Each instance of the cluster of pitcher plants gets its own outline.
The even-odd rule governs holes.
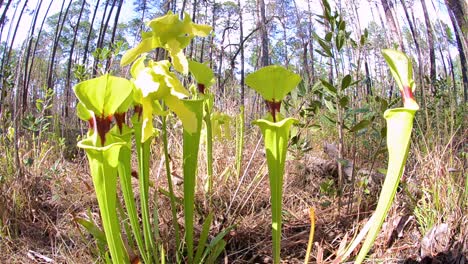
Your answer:
[[[104,254],[105,261],[111,263],[164,263],[167,258],[158,230],[158,209],[155,202],[151,211],[149,170],[152,143],[156,136],[162,138],[164,156],[176,248],[174,257],[178,263],[213,263],[223,251],[227,242],[223,238],[233,227],[226,228],[209,241],[210,228],[214,217],[213,212],[206,216],[198,239],[194,239],[194,207],[200,139],[203,124],[206,130],[206,148],[207,179],[205,187],[207,200],[211,198],[213,188],[213,164],[212,141],[223,116],[214,112],[212,95],[209,88],[214,84],[214,73],[205,64],[187,59],[183,51],[195,37],[207,37],[212,29],[209,25],[194,24],[187,13],[181,21],[178,15],[170,13],[146,23],[151,30],[143,33],[141,42],[123,55],[121,62],[122,66],[131,64],[131,80],[106,74],[77,84],[73,89],[79,101],[77,108],[78,116],[89,124],[88,136],[77,144],[86,151],[101,216],[103,233],[82,218],[79,222],[89,229],[101,245],[107,245],[109,254]],[[269,174],[271,196],[273,255],[274,263],[280,263],[283,177],[291,126],[298,121],[281,113],[281,102],[301,81],[300,76],[281,66],[274,65],[263,68],[247,76],[246,83],[263,97],[268,107],[268,111],[265,117],[254,122],[260,129],[263,135]],[[411,65],[405,54],[385,49],[383,53],[400,88],[404,103],[404,108],[388,110],[385,114],[388,130],[389,168],[377,209],[370,222],[344,253],[338,255],[337,262],[344,261],[368,231],[368,235],[356,261],[361,262],[367,254],[386,216],[402,173],[406,159],[414,114],[418,107],[412,95],[413,87]],[[172,181],[168,142],[167,119],[173,112],[182,123],[183,135],[183,200],[176,198]],[[240,176],[244,127],[243,109],[241,112],[236,131],[236,173]],[[165,50],[169,58],[157,61],[148,58],[147,53],[157,48]],[[184,222],[182,239],[177,218],[178,203],[183,204]],[[132,182],[134,175],[139,179],[139,212],[136,204]],[[190,76],[196,82],[189,90],[180,81],[178,76]],[[133,172],[131,165],[134,145],[139,168]],[[125,210],[120,206],[117,193],[118,182],[120,184]],[[161,126],[158,130],[152,123],[157,115],[161,120]]]

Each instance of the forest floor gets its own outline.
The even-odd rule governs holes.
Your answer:
[[[51,143],[50,151],[43,151],[36,164],[24,167],[23,175],[10,180],[1,186],[0,205],[1,228],[0,239],[0,263],[96,263],[97,249],[94,239],[74,221],[79,217],[99,220],[98,209],[86,158],[82,152],[76,152],[73,158],[68,157]],[[467,263],[468,245],[468,214],[465,200],[466,160],[460,159],[452,160],[450,167],[446,161],[449,157],[443,145],[424,155],[418,148],[413,148],[404,176],[393,206],[373,247],[368,263]],[[338,197],[336,187],[336,165],[333,161],[333,154],[323,152],[323,143],[317,141],[312,146],[312,151],[304,153],[291,152],[287,162],[283,198],[283,221],[282,258],[285,263],[303,263],[311,226],[309,214],[312,207],[315,213],[315,234],[310,263],[331,263],[340,247],[347,245],[368,219],[373,211],[380,191],[379,177],[356,175],[353,185],[351,180],[346,181],[342,197]],[[271,220],[268,178],[262,144],[258,144],[259,136],[252,132],[246,143],[241,177],[234,176],[234,141],[224,140],[215,144],[215,191],[209,203],[203,191],[203,177],[200,177],[196,203],[198,223],[211,210],[217,212],[212,230],[213,235],[230,225],[236,225],[226,238],[227,246],[218,263],[271,263]],[[174,243],[169,200],[160,190],[166,188],[165,176],[158,144],[154,144],[151,174],[153,185],[152,192],[157,194],[159,213],[159,223],[162,240],[170,255]],[[181,165],[179,155],[173,154],[172,161],[177,196],[182,197]],[[466,148],[466,140],[462,138],[450,145],[453,151]],[[181,147],[177,138],[172,137],[174,153]],[[355,161],[362,168],[370,169],[368,163]],[[204,175],[204,165],[200,164],[199,175]],[[183,226],[183,216],[180,212],[178,221]],[[435,196],[439,197],[436,203],[430,198]],[[385,165],[382,160],[375,168]],[[137,188],[137,179],[133,181]]]

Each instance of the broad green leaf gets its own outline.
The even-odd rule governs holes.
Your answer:
[[[346,108],[348,105],[349,101],[349,97],[347,96],[342,96],[339,101],[339,103],[342,108]]]
[[[349,74],[345,76],[342,80],[341,85],[341,89],[342,91],[349,87],[351,83],[352,79],[351,74],[350,76]]]
[[[246,77],[246,84],[252,88],[260,94],[265,100],[273,102],[279,102],[283,100],[286,95],[298,85],[301,80],[300,76],[285,68],[281,66],[275,65],[271,65],[260,69]]]
[[[325,53],[326,55],[326,57],[333,57],[333,55],[331,51],[331,47],[330,44],[329,44],[320,38],[317,38],[317,39],[319,43],[319,44]]]
[[[350,132],[355,132],[359,131],[368,127],[371,123],[369,120],[361,120],[360,122],[353,126],[350,130]]]
[[[197,62],[192,60],[189,60],[189,70],[194,77],[197,83],[205,85],[206,89],[213,85],[215,81],[214,76],[212,69],[207,66],[206,64]]]
[[[181,119],[184,129],[187,133],[192,134],[202,128],[199,127],[199,120],[197,120],[196,113],[192,111],[184,101],[189,101],[187,100],[181,100],[173,95],[169,95],[164,98],[164,100],[167,106]]]
[[[337,94],[337,89],[331,84],[327,81],[323,79],[320,79],[321,82],[326,91],[333,96],[336,96]]]
[[[336,42],[337,50],[340,51],[341,51],[342,48],[344,44],[346,39],[345,38],[345,32],[343,30],[339,30],[339,31],[336,37]]]
[[[333,102],[329,101],[330,100],[325,100],[325,104],[329,111],[334,114],[336,113],[336,110],[334,106]]]
[[[155,37],[154,38],[152,34],[141,34],[143,35],[143,39],[142,40],[137,46],[126,51],[121,60],[121,66],[124,66],[129,64],[135,60],[139,55],[150,51],[156,48],[161,47],[162,47],[162,45],[159,38]]]
[[[131,83],[126,79],[105,74],[105,75],[79,83],[73,88],[76,95],[86,108],[91,111],[97,116],[106,116],[113,115],[123,102],[125,102],[133,89]]]

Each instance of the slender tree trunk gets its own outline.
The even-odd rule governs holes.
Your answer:
[[[199,61],[202,62],[204,61],[204,53],[206,38],[202,38],[200,53]],[[204,12],[205,23],[207,23],[208,11],[208,5],[209,4],[205,3],[205,14]]]
[[[54,0],[50,0],[49,6],[48,6],[41,23],[36,40],[32,53],[33,54],[30,67],[27,75],[26,86],[30,86],[30,82],[32,71],[34,64],[36,56],[35,55],[39,44],[41,39],[40,39],[43,27],[46,20],[51,7]]]
[[[445,0],[445,3],[447,7],[453,14],[455,20],[459,27],[461,32],[459,36],[463,43],[464,41],[465,48],[468,48],[468,2],[465,0]],[[467,54],[465,54],[466,58]]]
[[[106,33],[108,24],[114,8],[116,0],[112,0],[112,5],[110,0],[108,0],[106,3],[103,15],[101,22],[100,30],[97,42],[96,48],[102,48]],[[92,76],[96,76],[97,72],[97,66],[99,62],[99,58],[95,58],[93,67]],[[110,3],[111,8],[110,10],[108,14],[107,12],[108,8]]]
[[[434,39],[432,27],[426,5],[425,0],[421,0],[422,7],[425,20],[427,34],[429,51],[430,63],[430,78],[431,82],[430,84],[432,95],[435,96],[437,92],[435,86],[436,78],[435,52],[434,43]]]
[[[69,104],[70,90],[72,89],[71,84],[71,72],[73,56],[76,40],[77,35],[79,27],[79,26],[86,1],[82,0],[82,3],[79,15],[75,26],[73,32],[73,39],[68,60],[67,69],[67,75],[65,89],[65,96],[64,115],[67,119],[69,115]]]
[[[31,24],[29,38],[28,47],[26,53],[24,69],[23,83],[22,102],[22,106],[23,112],[27,111],[27,107],[28,91],[29,86],[27,81],[28,77],[29,60],[34,58],[34,53],[32,57],[31,55],[31,49],[34,36],[34,32],[36,25],[37,20],[42,3],[42,1],[39,1],[36,6],[35,10],[36,10]],[[37,42],[39,40],[36,40],[36,44]]]
[[[120,16],[120,15],[124,0],[120,0],[116,13],[114,20],[114,26],[112,32],[111,39],[109,44],[109,48],[111,48],[113,43],[114,43],[116,32],[118,27],[118,23]],[[111,59],[113,58],[108,58],[106,65],[106,69],[109,70],[110,70],[111,64]]]
[[[448,10],[452,25],[453,26],[457,44],[457,48],[460,56],[461,69],[463,82],[464,100],[465,103],[468,102],[468,70],[466,54],[468,53],[465,49],[468,49],[468,44],[467,46],[465,42],[465,48],[464,46],[463,33],[461,28],[463,25],[457,27],[457,17],[455,13],[460,11],[453,11],[451,5],[447,2],[453,2],[447,0],[446,3],[449,10]],[[465,15],[465,21],[467,19]]]
[[[8,65],[9,63],[14,44],[16,37],[17,32],[19,28],[20,23],[28,2],[28,0],[26,0],[21,10],[16,24],[10,44],[6,59],[6,64]],[[21,74],[20,68],[18,67],[16,74],[18,75],[16,79],[18,81],[14,84],[17,88],[17,92],[15,102],[18,101],[21,94],[22,89],[19,89],[20,85],[19,82]],[[19,103],[17,103],[15,111],[18,111],[14,114],[19,114],[19,116],[22,116],[22,111],[19,111],[18,112],[19,108],[21,107]],[[20,61],[18,61],[18,65],[21,65]],[[2,67],[3,69],[3,64]]]
[[[401,34],[398,28],[397,28],[395,20],[392,14],[393,4],[388,2],[388,0],[381,0],[382,5],[384,10],[387,21],[388,24],[391,30],[393,39],[397,39],[400,47],[402,51],[405,51],[405,49],[401,35]]]
[[[13,1],[14,0],[8,0],[10,1],[6,2],[6,5],[2,14],[0,18],[0,26],[4,27],[3,26],[5,21],[7,11],[8,11],[10,5]],[[3,6],[3,3],[2,4]]]
[[[265,5],[264,0],[257,0],[257,2],[259,9],[259,24],[261,35],[261,66],[264,67],[270,65],[269,50],[269,44],[268,33],[266,28],[266,24]]]
[[[86,43],[84,48],[84,52],[82,62],[82,63],[85,67],[87,60],[88,56],[88,52],[90,40],[93,31],[93,27],[95,19],[99,6],[100,0],[97,0],[93,15],[91,21],[90,26],[87,37]]]
[[[65,2],[63,0],[62,5],[59,17],[57,24],[56,31],[54,39],[54,44],[52,48],[52,53],[50,58],[49,65],[47,73],[47,84],[48,88],[52,89],[54,88],[53,79],[53,72],[55,61],[56,52],[59,44],[60,37],[66,17],[67,17],[69,9],[72,3],[72,0],[70,0],[70,1],[62,18],[62,13]]]
[[[194,0],[193,3],[192,20],[195,24],[196,22],[196,15],[198,10],[197,7],[197,0]],[[195,47],[195,39],[192,39],[190,43],[189,54],[189,58],[193,58],[193,55]]]
[[[2,105],[3,105],[8,94],[7,90],[9,85],[5,82],[5,77],[7,77],[7,74],[11,74],[12,71],[6,61],[9,60],[9,53],[5,51],[8,49],[8,42],[13,29],[13,22],[18,10],[19,10],[20,5],[18,4],[15,9],[12,19],[12,23],[10,23],[6,40],[4,42],[3,48],[3,52],[0,70],[1,68],[0,82],[2,89],[0,96],[0,117],[3,117]],[[4,27],[4,25],[3,24],[2,27],[2,31]]]
[[[417,33],[414,27],[412,20],[409,15],[407,6],[406,5],[405,0],[400,0],[401,4],[402,4],[406,19],[407,19],[411,33],[415,46],[417,54],[418,66],[418,71],[419,89],[417,89],[421,91],[421,102],[423,107],[425,107],[425,97],[423,71],[423,61],[422,55],[417,36]]]
[[[310,0],[307,1],[308,7],[308,34],[309,39],[308,44],[309,44],[310,62],[310,70],[311,76],[309,84],[310,83],[315,83],[316,79],[315,77],[314,56],[314,45],[313,30],[312,17],[312,13],[310,4]]]
[[[209,51],[210,68],[213,68],[213,60],[214,62],[213,56],[214,52],[213,52],[215,48],[214,43],[214,39],[215,37],[213,33],[210,37],[210,53]],[[217,32],[215,30],[216,22],[215,24],[216,18],[217,5],[215,0],[213,1],[212,16],[212,25],[213,32]]]

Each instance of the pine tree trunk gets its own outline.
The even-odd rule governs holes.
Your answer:
[[[446,0],[446,4],[448,8],[448,10],[452,25],[453,26],[457,44],[457,48],[460,56],[461,70],[462,74],[464,97],[464,103],[468,102],[468,74],[467,57],[467,53],[468,45],[464,39],[463,27],[467,27],[466,17],[467,13],[462,14],[461,10],[466,10],[466,8],[457,9],[457,10],[451,9],[454,8],[453,2],[458,2],[454,1]],[[460,12],[464,17],[459,18]]]
[[[84,48],[84,52],[82,62],[83,65],[86,65],[87,60],[88,56],[88,52],[90,40],[93,31],[93,27],[95,19],[99,6],[100,0],[97,0],[95,8],[93,14],[90,24],[90,28],[89,29],[87,38],[86,43]]]
[[[261,36],[261,66],[264,67],[270,65],[269,50],[269,44],[268,33],[266,28],[266,24],[265,5],[264,0],[257,0],[257,2],[259,10],[259,24]]]
[[[397,27],[396,24],[395,20],[392,14],[393,4],[391,6],[388,1],[389,0],[381,0],[382,5],[384,10],[388,25],[390,28],[392,33],[392,37],[393,39],[397,39],[400,47],[402,51],[405,51],[405,49],[402,38],[400,32]]]
[[[434,39],[432,27],[426,5],[425,0],[421,0],[422,7],[425,20],[427,34],[430,62],[430,78],[431,82],[430,85],[431,91],[433,96],[435,96],[437,92],[435,87],[436,77],[435,52],[434,43]]]
[[[80,23],[82,15],[86,1],[82,0],[82,3],[79,15],[77,19],[77,22],[74,28],[73,33],[73,39],[68,60],[67,69],[67,73],[65,89],[65,96],[64,115],[67,119],[69,115],[69,104],[70,90],[72,89],[71,84],[71,72],[73,56],[78,30],[80,26]]]

